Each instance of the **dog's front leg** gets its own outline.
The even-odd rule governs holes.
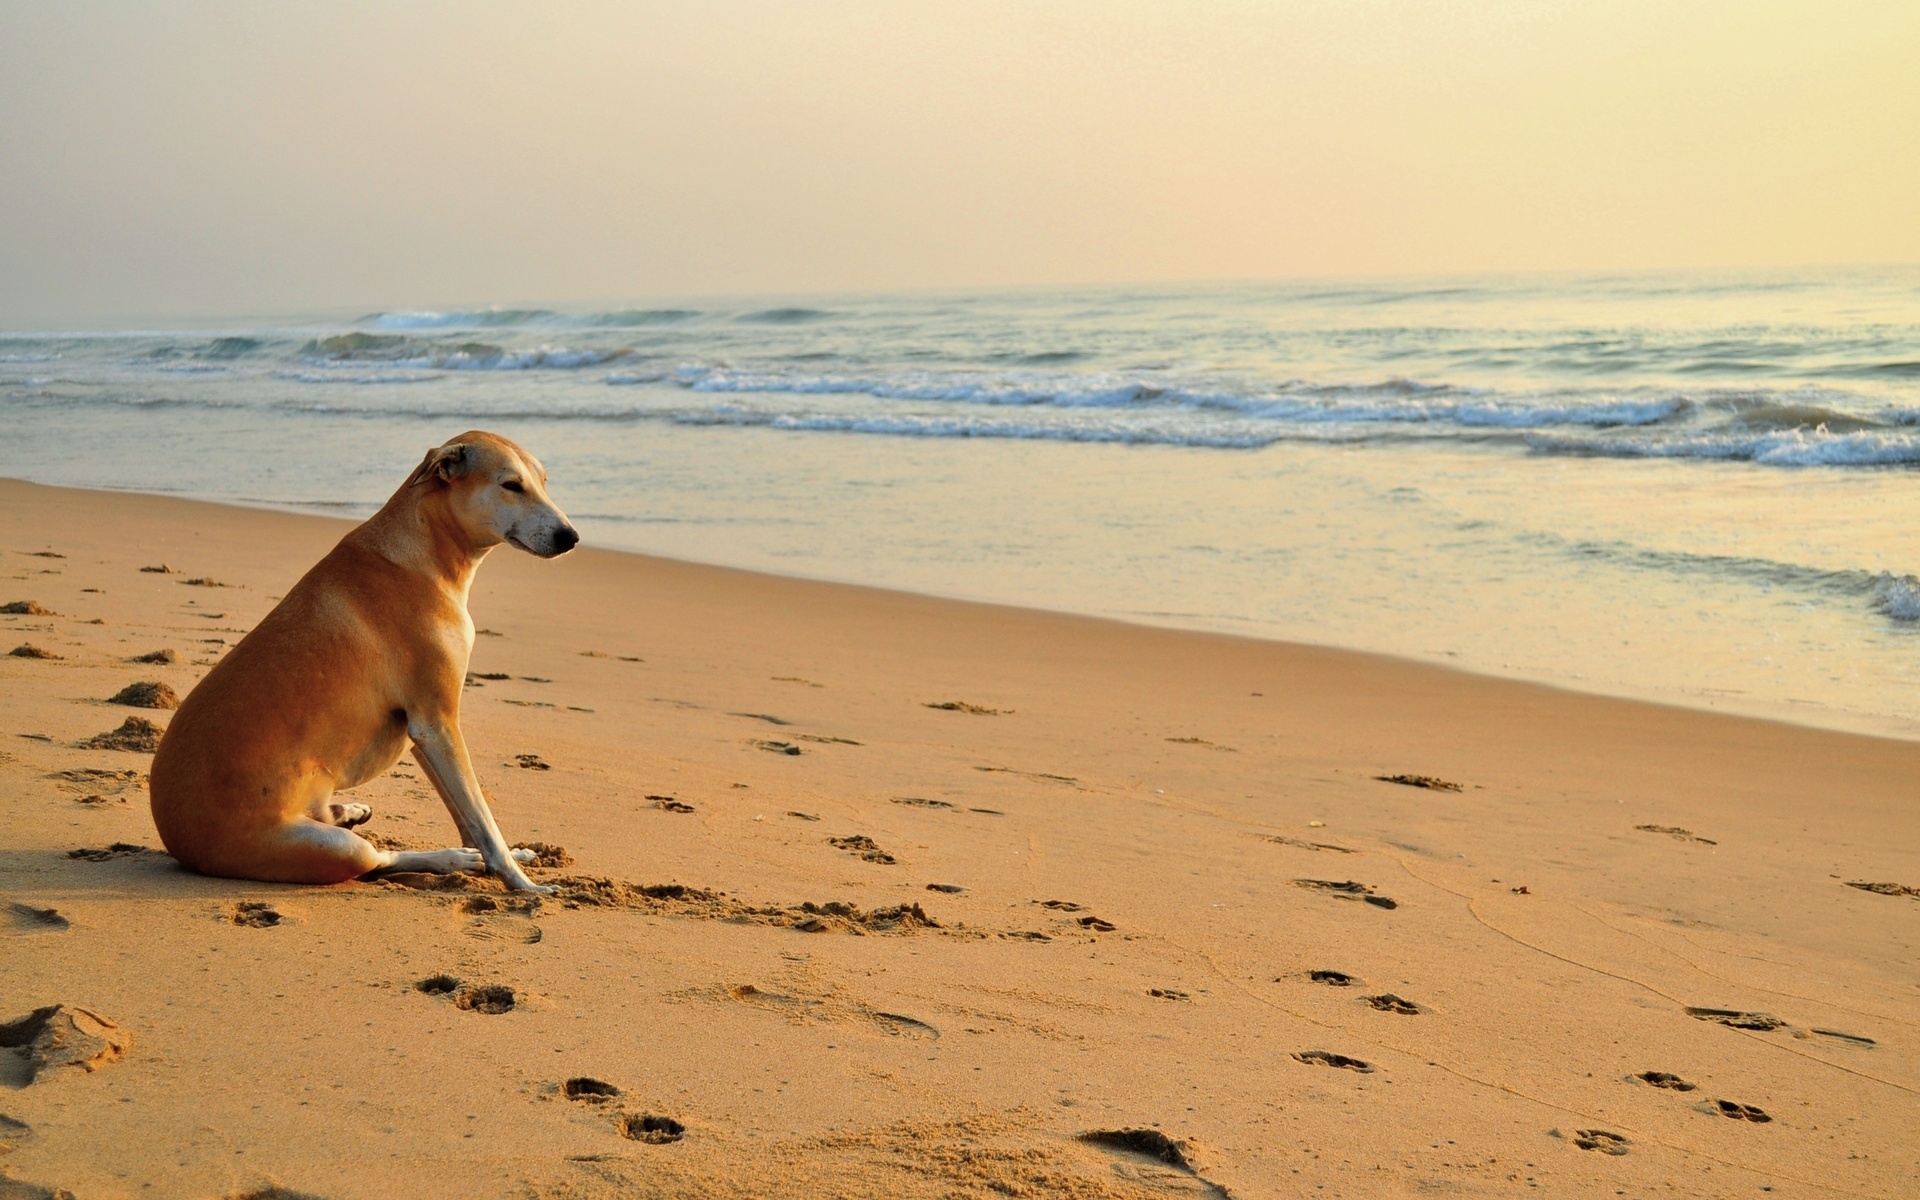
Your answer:
[[[427,719],[410,720],[409,729],[417,761],[422,765],[464,835],[470,838],[482,855],[489,871],[503,880],[511,889],[551,894],[555,889],[534,884],[524,873],[514,852],[508,847],[477,783],[465,743],[457,724]]]

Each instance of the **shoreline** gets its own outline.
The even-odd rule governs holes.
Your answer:
[[[0,657],[0,1025],[56,1003],[113,1023],[29,1081],[0,1053],[0,1178],[103,1200],[140,1196],[509,1197],[1081,1197],[1600,1194],[1901,1197],[1920,1185],[1920,1001],[1911,981],[1920,853],[1911,835],[1920,744],[1562,690],[1386,656],[940,598],[591,549],[545,563],[504,549],[482,567],[471,601],[478,636],[461,724],[508,840],[563,847],[568,864],[535,872],[562,895],[518,907],[486,880],[295,887],[193,877],[155,850],[138,753],[81,745],[129,717],[169,718],[106,700],[136,680],[190,686],[345,530],[339,519],[176,498],[1,482],[3,594],[52,611],[0,616],[0,636],[58,657]],[[352,796],[376,810],[366,832],[417,849],[450,843],[451,821],[408,756]]]
[[[1238,632],[1213,625],[1190,623],[1199,621],[1259,623],[1257,618],[1170,613],[1090,611],[889,585],[823,575],[810,575],[613,546],[586,544],[582,550],[828,587],[842,587],[949,603],[1114,623],[1125,627],[1244,640],[1253,643],[1348,654],[1460,673],[1471,678],[1534,687],[1580,696],[1870,738],[1920,744],[1920,728],[1910,719],[1890,714],[1835,709],[1815,701],[1753,701],[1723,708],[1703,700],[1695,704],[1646,688],[1589,689],[1570,681],[1521,673],[1505,674],[1446,661],[1452,652],[1438,652],[1428,656],[1252,632]],[[76,492],[159,499],[355,524],[379,508],[379,503],[299,503],[103,487],[75,487],[0,476],[0,487],[12,484]]]

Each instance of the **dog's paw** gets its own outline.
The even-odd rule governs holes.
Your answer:
[[[350,829],[369,820],[372,815],[372,809],[367,805],[356,803],[343,803],[335,802],[328,805],[329,816],[333,824],[339,827]]]
[[[487,868],[484,857],[479,851],[469,848],[461,847],[427,852],[414,852],[413,865],[410,869],[443,874],[463,873],[484,874]]]

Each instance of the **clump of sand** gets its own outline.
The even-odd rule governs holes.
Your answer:
[[[121,750],[148,753],[157,752],[163,729],[148,719],[131,715],[116,729],[99,734],[80,743],[81,748]]]
[[[159,681],[143,681],[130,684],[108,699],[110,703],[136,707],[167,710],[176,709],[181,699],[167,683]]]

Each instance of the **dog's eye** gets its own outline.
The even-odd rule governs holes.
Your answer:
[[[513,493],[524,493],[524,486],[518,481],[507,481],[502,484],[503,489]]]

